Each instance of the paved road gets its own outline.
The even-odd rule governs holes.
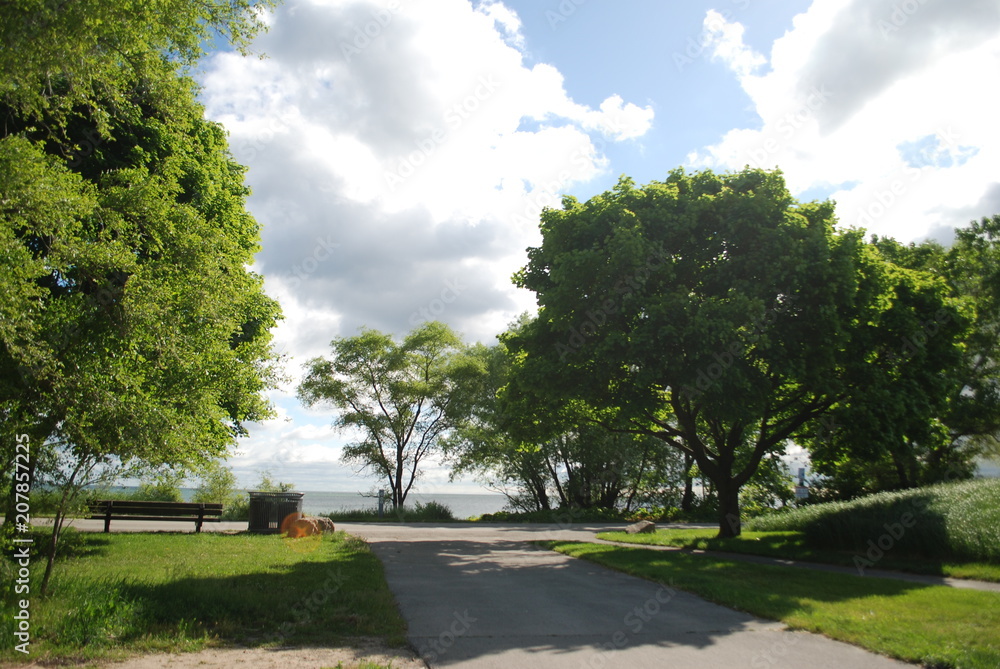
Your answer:
[[[764,620],[709,603],[698,597],[532,546],[528,541],[547,539],[593,539],[593,533],[608,526],[590,526],[562,529],[553,526],[397,525],[343,523],[338,528],[367,538],[385,566],[386,577],[409,627],[409,640],[431,667],[530,669],[629,667],[843,669],[885,669],[909,666],[818,635],[788,631],[782,624]]]

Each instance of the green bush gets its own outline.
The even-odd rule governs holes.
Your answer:
[[[379,517],[377,508],[340,510],[320,515],[324,515],[332,520],[342,522],[362,522],[385,521],[408,522],[448,522],[457,520],[448,506],[432,500],[424,504],[416,502],[412,508],[405,506],[397,511],[387,504],[384,508],[383,516]]]
[[[192,501],[202,503],[223,503],[223,512],[220,518],[224,521],[244,521],[249,520],[249,498],[246,492],[236,487],[237,481],[232,471],[220,462],[213,462],[202,471],[199,478],[199,485],[192,497]]]
[[[141,482],[139,488],[129,496],[130,499],[138,501],[149,501],[180,502],[184,501],[183,496],[178,486],[170,482],[162,481],[154,481],[152,482]]]
[[[1000,479],[979,479],[902,491],[880,493],[848,502],[834,502],[804,506],[789,512],[755,518],[746,526],[752,531],[802,531],[809,546],[822,549],[867,551],[873,544],[891,544],[894,551],[932,559],[953,558],[1000,562]]]
[[[423,505],[421,502],[416,502],[412,511],[407,511],[406,514],[411,520],[428,521],[454,521],[455,519],[452,511],[448,506],[432,500]]]

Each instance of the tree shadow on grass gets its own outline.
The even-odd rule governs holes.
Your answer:
[[[263,559],[235,575],[213,575],[230,571],[219,551],[204,553],[183,540],[165,549],[177,554],[177,568],[145,574],[116,571],[100,577],[67,578],[61,592],[54,593],[54,605],[67,611],[54,618],[38,633],[62,653],[72,653],[74,648],[120,647],[147,650],[190,647],[192,642],[212,641],[254,647],[278,647],[288,645],[337,645],[353,637],[385,638],[398,644],[404,643],[405,625],[385,584],[377,558],[366,548],[338,550],[328,558],[316,559],[313,554],[320,547],[306,539],[282,540],[288,551],[301,552],[304,559],[287,561]],[[104,543],[88,533],[80,546],[98,549]],[[204,563],[205,559],[223,561],[222,566]],[[247,550],[247,546],[233,544],[233,550]]]

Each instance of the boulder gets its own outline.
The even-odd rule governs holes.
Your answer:
[[[647,520],[643,520],[625,527],[628,534],[647,533],[655,533],[656,527],[654,522]]]
[[[334,522],[330,518],[324,517],[318,517],[314,519],[320,528],[323,533],[333,533],[336,531]]]
[[[290,524],[287,533],[288,538],[298,538],[321,534],[322,530],[315,521],[315,519],[309,518],[300,518]]]

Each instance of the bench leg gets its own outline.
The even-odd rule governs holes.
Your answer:
[[[104,528],[104,533],[110,533],[111,512],[110,507],[105,517]]]

